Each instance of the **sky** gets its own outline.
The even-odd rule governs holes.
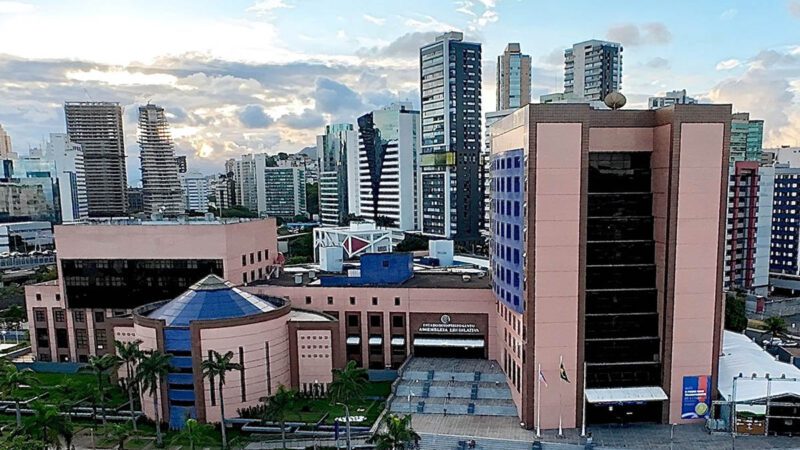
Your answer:
[[[137,107],[151,101],[167,110],[178,155],[188,155],[189,169],[211,174],[223,171],[224,160],[248,153],[294,152],[313,144],[327,122],[354,122],[360,115],[398,100],[419,104],[418,48],[445,30],[464,31],[466,40],[483,43],[483,112],[495,110],[495,60],[508,42],[520,42],[523,52],[532,56],[533,102],[542,94],[563,91],[563,49],[594,37],[623,43],[623,87],[630,108],[644,108],[648,97],[681,88],[704,103],[731,103],[734,109],[765,120],[765,146],[800,145],[800,0],[673,1],[404,0],[400,1],[302,0],[60,0],[54,1],[0,0],[0,123],[10,134],[15,150],[23,154],[42,143],[49,133],[64,133],[63,101],[117,101],[124,107],[127,162],[130,185],[140,180],[136,124]]]

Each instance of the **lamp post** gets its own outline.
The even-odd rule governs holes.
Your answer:
[[[347,450],[352,450],[351,445],[350,422],[350,415],[348,406],[343,403],[338,402],[335,404],[343,406],[345,410],[346,426],[346,430]]]

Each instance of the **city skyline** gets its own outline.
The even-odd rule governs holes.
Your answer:
[[[745,12],[754,5],[744,2],[696,5],[676,4],[666,8],[626,8],[624,2],[579,5],[586,14],[565,16],[563,7],[540,2],[470,1],[426,5],[421,2],[372,4],[351,14],[349,8],[323,3],[270,0],[212,3],[190,8],[184,1],[163,5],[94,5],[91,15],[67,2],[0,2],[0,88],[6,101],[0,108],[0,122],[9,133],[17,152],[39,144],[45,135],[64,131],[63,101],[119,101],[123,107],[128,177],[134,186],[139,178],[135,125],[137,108],[149,100],[164,106],[173,129],[177,155],[188,155],[190,169],[218,173],[226,160],[245,153],[295,151],[312,145],[326,123],[353,122],[361,115],[395,101],[410,101],[419,108],[419,47],[444,31],[462,30],[466,40],[482,43],[483,113],[495,110],[495,60],[509,42],[518,42],[533,61],[533,97],[563,90],[563,51],[575,43],[594,38],[621,42],[625,48],[624,89],[630,108],[645,107],[648,97],[682,89],[701,102],[732,102],[734,111],[748,111],[752,117],[765,120],[765,147],[800,143],[800,84],[800,43],[784,31],[800,23],[800,4],[796,0],[760,4],[757,17]],[[135,22],[140,19],[159,31],[147,36],[115,32],[121,21]],[[560,16],[564,18],[529,27],[531,18]],[[88,39],[88,35],[114,30],[115,39]],[[50,30],[23,40],[17,38],[32,29]],[[747,41],[738,38],[743,25],[749,30]]]

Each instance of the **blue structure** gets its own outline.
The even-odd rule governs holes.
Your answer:
[[[167,377],[168,386],[169,422],[171,429],[181,429],[187,418],[197,418],[195,400],[191,333],[190,324],[195,321],[241,318],[275,310],[281,306],[270,302],[265,299],[242,291],[215,275],[210,275],[188,288],[186,292],[149,313],[148,318],[164,321],[164,351],[172,355],[172,367]]]
[[[361,268],[359,277],[333,276],[320,277],[321,286],[383,286],[395,284],[402,284],[413,276],[413,258],[411,253],[376,253],[362,255],[360,259]]]
[[[494,248],[492,255],[493,279],[493,289],[496,297],[509,308],[520,314],[524,311],[522,276],[523,271],[522,258],[524,244],[522,233],[524,226],[523,206],[524,202],[524,156],[522,148],[492,155],[491,165],[492,171],[492,244]]]
[[[772,224],[772,234],[770,246],[770,264],[769,273],[776,273],[797,275],[800,271],[800,267],[798,259],[798,244],[800,237],[800,208],[796,205],[798,186],[800,182],[800,169],[776,166],[775,170]]]

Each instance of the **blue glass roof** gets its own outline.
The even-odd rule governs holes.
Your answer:
[[[276,309],[277,306],[264,299],[236,288],[230,283],[214,275],[210,275],[192,286],[184,293],[150,313],[148,317],[165,321],[167,327],[188,327],[191,321],[224,319],[244,317],[258,314]]]

